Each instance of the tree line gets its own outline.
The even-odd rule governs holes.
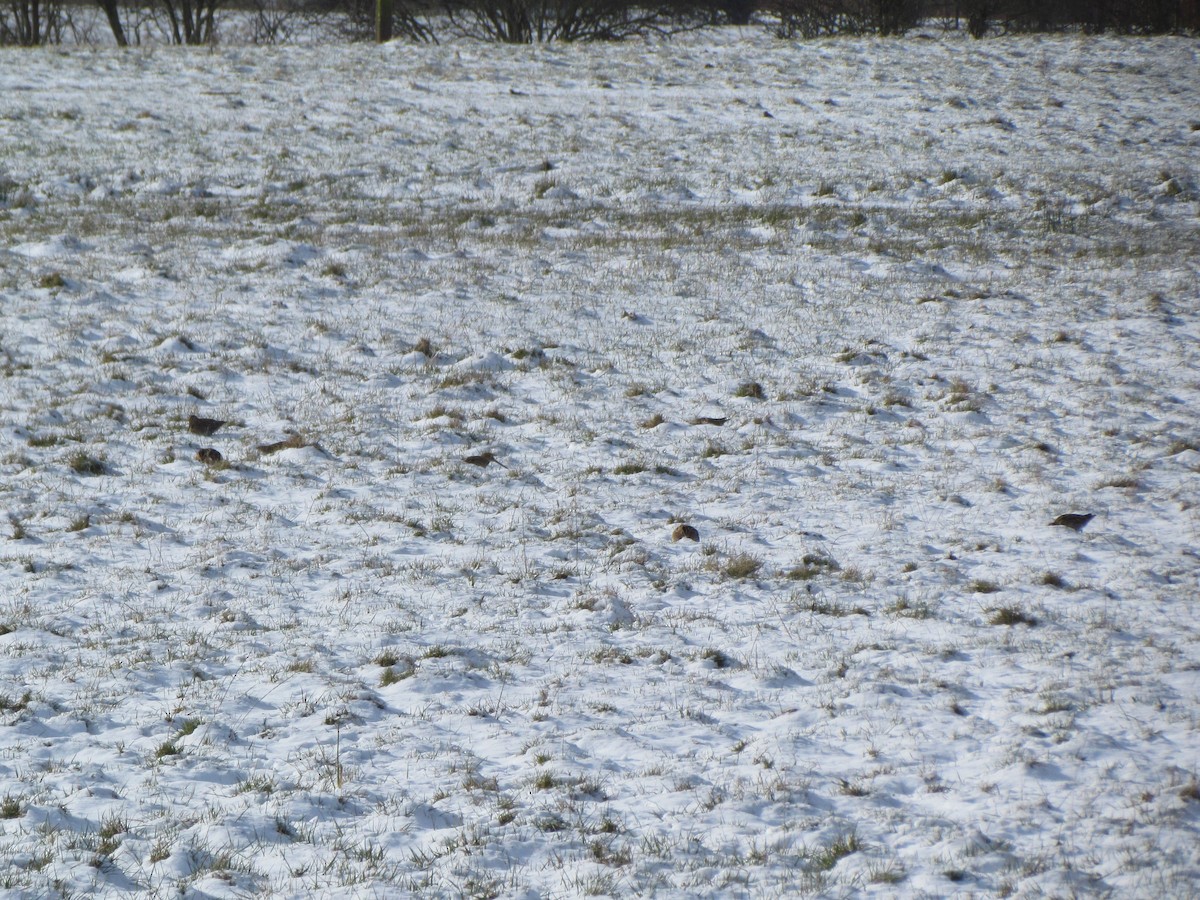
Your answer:
[[[899,36],[921,25],[967,29],[976,38],[1007,33],[1067,31],[1090,33],[1155,34],[1200,31],[1200,0],[0,0],[0,45],[115,42],[119,46],[164,42],[183,45],[207,45],[220,41],[222,22],[238,20],[245,39],[259,43],[282,43],[313,32],[336,41],[399,37],[429,43],[454,34],[510,43],[620,39],[653,33],[664,34],[722,24],[748,25],[758,21],[784,38],[877,34]]]

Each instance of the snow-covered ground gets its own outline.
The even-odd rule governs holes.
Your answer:
[[[1197,41],[1037,38],[974,42],[957,35],[786,44],[757,29],[708,31],[668,43],[520,48],[478,45],[34,51],[0,53],[0,678],[0,886],[25,894],[565,896],[1194,896],[1200,877],[1200,89]],[[1047,524],[1066,511],[1096,514],[1082,533]],[[191,414],[228,420],[211,438],[188,432]],[[490,451],[506,468],[462,461]]]

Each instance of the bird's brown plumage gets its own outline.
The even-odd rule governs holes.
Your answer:
[[[228,422],[221,420],[193,415],[189,415],[188,426],[190,432],[196,434],[204,436],[211,436],[218,430]]]
[[[499,465],[503,468],[509,468],[495,458],[494,454],[490,451],[481,454],[464,457],[463,462],[483,468],[485,468],[492,463]]]
[[[1056,517],[1050,524],[1054,526],[1060,526],[1069,528],[1077,532],[1081,532],[1088,523],[1094,518],[1094,514],[1067,513]]]

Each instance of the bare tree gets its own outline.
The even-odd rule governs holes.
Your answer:
[[[721,0],[718,4],[719,9],[727,18],[730,24],[737,26],[749,25],[757,8],[757,0]]]
[[[285,0],[303,11],[303,20],[309,25],[318,26],[345,39],[356,41],[376,40],[378,36],[377,0]],[[433,25],[422,14],[437,11],[436,3],[426,3],[421,0],[392,0],[391,37],[401,37],[420,42],[437,43]]]
[[[776,32],[780,37],[789,38],[799,36],[807,38],[839,34],[862,34],[866,29],[861,17],[848,13],[844,0],[779,0],[777,7],[779,22]]]
[[[214,43],[216,39],[217,19],[216,13],[221,5],[221,0],[161,0],[167,20],[169,35],[173,44],[200,45]]]
[[[61,3],[57,0],[50,0],[44,3],[39,0],[7,0],[0,8],[0,45],[11,44],[26,46],[61,43],[65,22]]]
[[[123,47],[128,46],[128,39],[121,18],[118,0],[95,0],[104,12],[115,41],[118,46]]]
[[[1144,34],[1194,30],[1200,29],[1200,4],[1195,0],[963,0],[960,7],[956,2],[954,14],[965,13],[969,32],[978,39],[993,31],[1004,33],[1025,33],[1077,28],[1089,33],[1109,31],[1132,34]]]
[[[899,35],[918,25],[923,10],[921,0],[778,0],[776,10],[779,16],[778,34],[782,37],[802,36],[808,38],[824,35],[857,35],[873,33],[884,35]]]
[[[298,26],[303,24],[302,12],[297,5],[289,0],[253,0],[251,7],[253,14],[250,36],[251,42],[255,44],[274,44],[283,43],[289,40]]]
[[[617,40],[662,29],[667,7],[655,8],[653,3],[636,6],[626,0],[447,0],[446,13],[454,26],[467,35],[509,43],[596,40]]]
[[[669,18],[676,26],[699,27],[727,24],[741,26],[750,24],[756,11],[761,7],[770,8],[770,0],[760,3],[760,0],[671,0]]]

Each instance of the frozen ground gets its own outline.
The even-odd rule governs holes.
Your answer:
[[[0,56],[0,499],[0,884],[22,894],[566,896],[1194,896],[1200,876],[1200,509],[1200,95],[1196,41],[1038,38],[974,43],[957,36],[787,45],[751,31],[710,31],[668,44],[535,48],[481,46],[6,52]],[[211,438],[188,433],[189,414],[230,420]],[[1068,511],[1097,514],[1082,534],[1047,524]],[[680,522],[697,528],[700,542],[670,539]],[[507,468],[462,462],[490,450]]]

